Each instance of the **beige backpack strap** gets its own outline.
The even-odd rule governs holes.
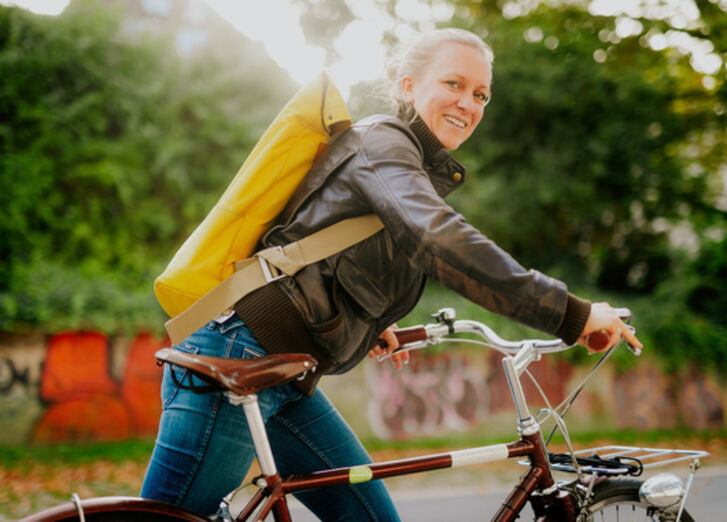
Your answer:
[[[199,299],[184,311],[165,323],[165,327],[173,344],[178,345],[193,332],[230,308],[245,295],[279,278],[293,275],[305,266],[320,261],[349,247],[371,236],[383,228],[383,224],[377,216],[371,214],[341,221],[283,247],[273,247],[257,252],[254,256],[235,263],[235,272]]]

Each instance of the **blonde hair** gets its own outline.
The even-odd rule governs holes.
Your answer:
[[[407,106],[402,98],[401,89],[402,80],[406,77],[416,79],[429,64],[433,55],[442,43],[453,42],[467,46],[481,52],[491,67],[494,60],[494,54],[491,48],[482,38],[467,30],[459,28],[445,28],[419,34],[408,46],[400,47],[393,58],[389,60],[386,68],[390,83],[388,91],[389,98],[398,110]]]

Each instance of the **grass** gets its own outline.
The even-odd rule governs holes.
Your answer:
[[[151,454],[154,442],[150,439],[139,439],[114,442],[100,442],[69,444],[39,445],[0,446],[0,468],[18,470],[38,464],[62,466],[75,466],[95,462],[101,460],[116,463],[127,461],[148,461]]]

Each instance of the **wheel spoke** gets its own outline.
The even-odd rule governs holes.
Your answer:
[[[605,506],[598,508],[592,512],[592,521],[609,522],[617,522],[629,520],[635,522],[639,521],[654,522],[660,522],[661,520],[658,513],[651,513],[648,507],[632,501],[622,501],[621,503]],[[629,511],[631,514],[630,518],[628,515]]]

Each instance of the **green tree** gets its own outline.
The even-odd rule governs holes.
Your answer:
[[[494,0],[451,0],[454,16],[446,25],[465,27],[485,37],[495,51],[493,98],[476,133],[455,153],[468,167],[467,183],[452,196],[453,206],[521,262],[567,281],[580,294],[635,307],[642,337],[674,362],[686,356],[727,371],[727,348],[725,327],[724,297],[727,293],[724,250],[727,231],[724,177],[727,147],[724,67],[712,76],[696,71],[687,52],[674,47],[652,49],[651,38],[664,34],[687,35],[724,57],[726,14],[716,2],[697,0],[700,18],[686,28],[676,29],[665,19],[629,19],[637,29],[625,36],[616,29],[626,20],[620,16],[593,16],[588,10],[589,2],[526,2]],[[433,286],[422,303],[427,308],[451,299],[471,315],[477,311]],[[486,319],[507,331],[506,323],[490,316]],[[395,1],[383,3],[396,18]],[[354,90],[364,101],[366,91]]]
[[[113,331],[121,328],[160,327],[163,315],[152,295],[151,284],[175,249],[205,215],[238,168],[260,132],[294,90],[289,78],[266,59],[259,48],[222,25],[212,35],[225,51],[216,53],[211,46],[183,60],[175,52],[169,37],[138,34],[130,39],[123,26],[123,12],[111,12],[104,3],[77,0],[59,17],[39,17],[16,8],[0,7],[0,156],[0,329],[10,330],[25,326],[48,328],[90,327]]]

